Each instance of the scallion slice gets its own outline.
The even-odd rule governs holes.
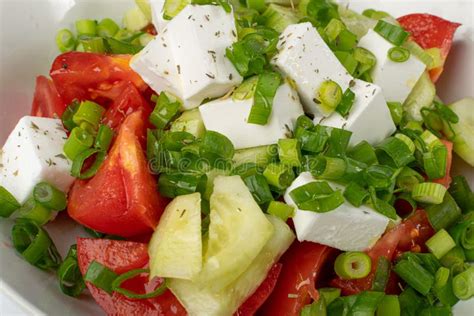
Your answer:
[[[225,136],[217,132],[213,131],[206,131],[202,138],[201,145],[199,149],[199,153],[201,157],[206,160],[209,165],[219,169],[228,169],[231,164],[231,160],[234,155],[234,147],[231,141]]]
[[[413,188],[412,195],[413,199],[417,201],[422,203],[435,204],[441,204],[447,191],[447,190],[443,185],[436,183],[428,182],[424,182],[426,183],[422,183],[416,184]]]
[[[300,141],[302,150],[313,153],[318,153],[322,152],[325,148],[328,140],[329,140],[328,128],[324,126],[320,125],[316,125],[314,128],[301,130],[301,129],[296,130],[295,134],[298,140]]]
[[[301,155],[300,142],[296,139],[280,139],[278,142],[278,152],[280,161],[285,165],[292,167],[297,167],[301,166],[302,159]]]
[[[351,149],[348,151],[347,156],[353,159],[364,163],[368,165],[378,164],[378,160],[376,155],[375,150],[367,141],[362,141]]]
[[[60,265],[57,273],[59,280],[60,287],[62,292],[67,295],[73,297],[77,297],[82,293],[85,288],[85,284],[79,268],[77,256],[77,246],[73,244],[70,248],[66,257],[62,264]]]
[[[122,274],[114,279],[111,285],[114,292],[116,292],[125,296],[132,299],[147,299],[156,297],[162,295],[167,289],[166,279],[163,280],[159,287],[149,293],[141,294],[132,291],[124,288],[121,286],[124,282],[137,276],[141,274],[149,274],[149,269],[135,269]]]
[[[286,222],[288,219],[294,216],[295,209],[294,207],[282,202],[276,201],[270,201],[269,205],[267,209],[267,213],[278,217],[284,221]]]
[[[426,245],[430,252],[438,259],[442,258],[445,255],[452,249],[456,246],[456,244],[452,237],[448,233],[445,229],[440,229],[436,234],[426,241]]]
[[[405,282],[423,295],[427,295],[431,289],[434,284],[434,276],[431,274],[417,262],[415,260],[403,259],[398,262],[393,269]]]
[[[289,168],[289,167],[279,163],[270,163],[264,170],[263,174],[269,184],[274,187],[280,190],[283,190],[290,186],[292,182],[295,178],[295,173],[294,175],[293,169]]]
[[[33,192],[33,196],[36,202],[37,202],[51,210],[60,211],[64,210],[67,205],[67,201],[66,194],[49,184],[50,183],[42,182],[37,184],[34,188]]]
[[[69,159],[73,160],[80,154],[88,149],[93,145],[94,139],[90,133],[79,127],[75,127],[72,131],[65,143],[63,149],[64,152]]]
[[[345,157],[347,149],[349,145],[350,139],[352,135],[352,132],[342,129],[336,128],[331,129],[331,134],[328,140],[328,146],[326,152],[326,156],[333,157]]]
[[[120,28],[117,24],[116,22],[109,18],[105,18],[98,23],[97,28],[97,34],[101,37],[107,38],[109,37],[113,37],[116,35]]]
[[[351,75],[354,75],[359,64],[358,62],[350,52],[342,51],[335,51],[334,53],[341,63]]]
[[[73,117],[74,123],[79,126],[84,123],[91,125],[95,129],[97,129],[102,116],[106,110],[96,103],[91,101],[83,101],[80,105]]]
[[[63,114],[61,117],[62,122],[64,126],[68,131],[71,131],[77,126],[75,122],[74,124],[73,117],[74,115],[77,111],[80,105],[80,103],[76,101],[73,101],[72,103],[68,105]]]
[[[327,39],[331,42],[335,41],[341,32],[346,29],[346,28],[343,22],[337,19],[333,18],[329,22],[324,29],[324,35],[325,33]]]
[[[92,177],[97,173],[99,169],[106,157],[106,152],[98,149],[87,149],[79,154],[74,158],[71,170],[71,175],[79,179],[88,179]],[[87,170],[83,170],[84,162],[89,158],[94,155],[96,155],[95,159],[91,166]]]
[[[56,36],[56,44],[61,52],[63,53],[68,52],[74,50],[74,49],[76,45],[76,40],[73,33],[68,29],[63,29],[59,31],[58,32]]]
[[[79,36],[80,35],[95,36],[97,33],[97,21],[88,19],[81,19],[83,20],[78,20],[75,22],[76,30]]]
[[[315,181],[296,188],[289,193],[291,197],[299,209],[321,213],[328,212],[335,209],[344,203],[345,200],[341,191],[339,190],[334,191],[326,181]]]
[[[107,152],[112,142],[114,134],[114,132],[109,126],[105,125],[100,125],[97,134],[95,141],[94,147],[102,151]]]
[[[390,137],[385,140],[378,146],[376,152],[380,163],[393,166],[399,168],[404,166],[415,160],[412,149],[404,140],[397,137]]]
[[[424,181],[424,180],[423,176],[411,168],[404,166],[398,175],[396,181],[396,185],[401,189],[406,192],[411,192],[416,184],[418,184]]]
[[[243,180],[257,203],[260,205],[273,201],[273,196],[271,192],[270,188],[266,179],[263,175],[257,173],[246,177]]]
[[[448,190],[456,202],[463,211],[463,212],[467,212],[474,209],[474,195],[465,177],[459,175],[454,177],[450,186]]]
[[[160,129],[164,129],[170,122],[173,118],[177,116],[182,105],[181,101],[178,100],[178,98],[167,92],[163,91],[159,96],[154,110],[150,115],[149,119],[152,124],[156,127]]]
[[[333,112],[337,107],[341,101],[343,93],[341,87],[335,81],[329,80],[325,80],[320,86],[317,92],[315,97],[317,102],[319,102],[324,111],[328,114]]]
[[[172,198],[182,195],[190,194],[196,192],[204,193],[206,188],[207,180],[207,176],[199,174],[171,173],[162,173],[159,178],[158,185],[159,191],[162,196]]]
[[[410,34],[403,29],[402,27],[388,23],[383,20],[379,20],[377,24],[373,30],[383,37],[388,41],[397,46],[402,45],[406,41]]]
[[[386,286],[388,282],[390,276],[391,268],[391,264],[389,260],[384,256],[380,256],[378,260],[377,261],[377,266],[375,272],[374,278],[372,282],[372,285],[371,290],[376,291],[385,292]]]
[[[373,209],[385,216],[392,219],[396,219],[397,218],[397,214],[395,209],[391,204],[386,201],[379,198],[377,196],[375,188],[371,186],[370,188],[369,186],[370,200],[370,204],[372,205]]]
[[[32,221],[39,226],[42,226],[49,222],[54,215],[51,210],[39,203],[33,198],[30,198],[20,207],[14,217],[28,219]]]
[[[346,168],[346,164],[345,160],[341,158],[337,158],[322,156],[316,156],[311,160],[310,169],[312,175],[316,178],[330,180],[337,180],[341,178],[345,174]]]
[[[459,299],[463,300],[467,300],[474,296],[474,266],[471,266],[465,271],[457,275],[453,279],[453,289],[454,293]]]
[[[94,260],[90,264],[86,273],[84,276],[84,281],[89,282],[95,286],[103,290],[109,294],[112,294],[113,290],[112,282],[119,276],[115,272]]]
[[[372,165],[367,168],[364,173],[364,178],[369,187],[373,187],[376,189],[387,189],[392,186],[394,180],[393,178],[395,174],[395,170],[389,166],[383,165]]]
[[[399,102],[387,102],[387,105],[390,111],[393,122],[394,120],[395,125],[399,125],[402,121],[403,115],[403,107],[401,103]]]
[[[389,59],[394,62],[399,63],[406,62],[410,57],[410,52],[408,49],[401,47],[391,47],[393,48],[389,49],[387,54]]]
[[[378,306],[376,315],[379,316],[399,316],[401,315],[401,311],[399,299],[397,295],[385,295]]]
[[[271,116],[273,100],[277,90],[279,88],[282,79],[280,74],[276,72],[265,72],[260,74],[255,88],[253,103],[248,119],[248,123],[254,124],[263,125],[267,124],[270,117]]]
[[[347,88],[342,97],[341,101],[336,108],[336,112],[338,112],[341,116],[346,117],[348,116],[351,110],[355,100],[355,93],[350,90],[350,88]]]
[[[335,271],[337,275],[343,279],[348,279],[346,280],[354,279],[358,279],[366,277],[371,271],[371,260],[369,256],[365,253],[361,252],[346,252],[339,255],[336,259],[334,266]]]
[[[344,193],[344,197],[348,200],[348,202],[357,207],[360,207],[366,201],[369,196],[369,192],[355,181],[349,183],[345,189]]]
[[[14,196],[5,188],[2,186],[0,186],[0,217],[8,218],[14,212],[21,206]]]
[[[428,215],[430,223],[435,230],[446,229],[455,223],[461,216],[461,211],[460,209],[450,194],[446,192],[444,198],[440,204],[435,204],[426,206],[425,209]]]

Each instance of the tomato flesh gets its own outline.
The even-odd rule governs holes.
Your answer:
[[[52,80],[51,80],[44,76],[38,76],[36,79],[36,84],[33,102],[32,104],[31,115],[33,116],[53,118],[61,117],[66,107],[66,105],[59,94]]]

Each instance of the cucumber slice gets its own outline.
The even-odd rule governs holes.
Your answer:
[[[173,132],[178,131],[182,131],[187,132],[193,135],[197,138],[202,137],[205,131],[205,127],[200,113],[198,109],[192,109],[194,110],[185,111],[174,121],[171,124],[170,130]]]
[[[209,287],[210,283],[204,280],[200,283],[175,279],[168,280],[168,286],[175,296],[179,299],[190,315],[207,316],[211,316],[232,315],[238,308],[258,287],[265,278],[272,265],[278,261],[280,257],[289,247],[295,239],[294,234],[287,224],[280,219],[270,215],[266,215],[268,220],[273,226],[274,233],[258,255],[242,275],[236,280],[228,286],[220,291],[214,292]],[[247,242],[252,244],[253,240],[249,238]]]
[[[273,227],[253,198],[247,187],[239,176],[231,176],[227,177],[219,176],[214,181],[214,191],[210,200],[210,223],[207,244],[202,271],[196,279],[197,283],[206,284],[213,291],[220,291],[236,280],[249,266],[270,238],[273,232]]]
[[[296,11],[289,8],[285,7],[275,4],[270,4],[266,9],[262,15],[265,19],[265,26],[272,28],[280,33],[284,31],[285,28],[289,25],[298,23],[299,19],[300,19]]]
[[[278,149],[276,145],[270,145],[266,146],[262,146],[244,149],[239,150],[235,151],[234,155],[233,160],[235,166],[239,166],[246,163],[254,163],[260,167],[264,167],[270,163],[276,161],[278,157]]]
[[[203,199],[208,200],[210,200],[210,198],[213,192],[214,188],[214,181],[216,177],[221,176],[228,176],[231,172],[228,170],[217,169],[213,169],[206,173],[207,178],[207,182],[206,189],[203,195]]]
[[[300,2],[300,0],[265,0],[265,3],[269,5],[270,4],[276,4],[282,6],[294,8],[298,6]]]
[[[405,101],[403,105],[404,109],[406,115],[409,120],[422,121],[423,119],[420,110],[425,107],[431,107],[436,94],[436,90],[434,85],[430,78],[429,74],[426,72],[422,74],[422,75]]]
[[[189,0],[165,0],[165,2],[163,8],[163,17],[168,20],[170,20],[178,14],[183,9],[189,4],[192,2]]]
[[[474,167],[474,98],[465,98],[448,106],[459,116],[459,122],[452,125],[453,131],[452,132],[446,123],[443,130],[444,133],[452,138],[454,145],[454,151],[465,161],[470,165]]]
[[[136,5],[137,5],[149,21],[153,20],[152,19],[152,13],[150,4],[150,0],[135,0]]]
[[[366,35],[369,29],[373,29],[377,24],[377,20],[372,19],[358,13],[350,9],[344,5],[338,5],[338,11],[340,18],[345,25],[347,29],[358,37],[359,39]]]
[[[125,13],[123,20],[123,24],[125,28],[126,29],[133,32],[139,31],[146,27],[150,22],[150,18],[149,20],[138,6],[136,6]]]
[[[150,276],[153,277],[157,276],[184,279],[192,279],[201,271],[202,267],[201,213],[201,200],[199,192],[193,194],[178,196],[167,206],[154,233],[150,242],[148,251],[150,258]]]

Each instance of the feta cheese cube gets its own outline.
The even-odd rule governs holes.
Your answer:
[[[160,34],[143,49],[131,62],[131,66],[157,93],[166,90],[183,99],[184,109],[189,109],[199,106],[204,99],[220,97],[232,88],[242,82],[242,78],[230,61],[225,56],[226,48],[230,47],[237,39],[236,27],[233,14],[225,12],[221,6],[207,5],[188,5],[175,17],[170,21]]]
[[[324,110],[316,100],[317,92],[322,83],[327,80],[332,80],[339,84],[343,92],[348,88],[350,82],[353,78],[347,71],[321,37],[317,30],[309,22],[299,24],[289,25],[283,32],[280,37],[278,45],[278,54],[272,59],[272,63],[281,73],[295,81],[303,105],[306,111],[320,118],[328,114]]]
[[[382,89],[386,100],[390,102],[404,102],[423,73],[426,69],[426,65],[412,55],[407,61],[400,63],[391,61],[388,56],[388,51],[395,46],[386,40],[376,32],[370,29],[366,35],[359,41],[359,46],[371,51],[375,55],[377,62],[373,70],[372,76],[375,84],[379,85]]]
[[[298,117],[303,114],[303,110],[298,98],[296,91],[292,89],[288,83],[284,83],[278,88],[273,101],[272,112],[269,121],[266,125],[261,125],[246,123],[253,104],[253,99],[241,100],[234,100],[230,98],[210,102],[203,105],[199,108],[206,129],[218,132],[224,135],[230,139],[236,149],[240,149],[273,144],[277,143],[279,138],[286,138],[289,131],[293,130],[294,125]]]
[[[364,140],[368,141],[371,145],[377,145],[396,131],[396,127],[394,123],[389,109],[383,96],[381,88],[378,86],[361,80],[355,79],[350,88],[356,96],[350,112],[346,119],[337,113],[334,113],[329,117],[322,119],[315,118],[314,123],[334,127],[346,129],[353,132],[349,146],[353,146]]]
[[[24,203],[31,194],[35,185],[41,181],[45,181],[56,187],[63,192],[67,192],[74,179],[70,174],[72,164],[63,153],[63,147],[67,136],[60,119],[54,119],[28,116],[22,117],[8,138],[2,149],[0,172],[0,185],[5,187],[20,203]]]
[[[324,244],[345,251],[362,251],[372,246],[380,237],[384,232],[390,219],[365,206],[355,207],[347,201],[337,208],[327,213],[319,213],[297,209],[293,220],[296,231],[297,237],[299,241],[309,241]],[[309,172],[304,172],[299,175],[285,192],[284,199],[286,203],[296,207],[296,205],[289,194],[293,190],[308,183],[316,181]],[[333,189],[341,189],[340,185],[330,182],[329,183]]]
[[[152,16],[152,22],[155,27],[156,31],[159,33],[161,33],[168,23],[170,21],[163,18],[163,17],[165,0],[149,0]]]

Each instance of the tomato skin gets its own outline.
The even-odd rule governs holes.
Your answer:
[[[149,259],[147,251],[147,245],[142,243],[102,239],[77,238],[77,250],[79,267],[82,274],[85,275],[90,264],[94,260],[104,265],[118,274],[122,274],[131,270],[145,267],[148,263]],[[87,287],[96,301],[108,315],[122,316],[131,315],[161,315],[166,316],[170,315],[179,316],[185,316],[186,312],[179,302],[169,290],[162,295],[151,299],[134,300],[117,293],[110,295],[86,281]],[[158,286],[161,281],[149,282],[147,276],[140,276],[124,282],[123,286],[130,290],[140,291],[144,291],[147,286]]]
[[[329,261],[335,257],[338,252],[336,249],[326,246],[309,242],[299,242],[295,241],[280,261],[282,264],[282,269],[275,288],[258,313],[260,315],[266,315],[271,316],[275,315],[284,316],[288,316],[292,315],[299,316],[301,311],[304,306],[310,303],[312,299],[317,299],[319,295],[315,287],[319,279],[324,276],[322,269]]]
[[[452,45],[454,34],[457,29],[461,24],[448,21],[436,16],[428,14],[411,14],[409,15],[403,16],[397,19],[403,28],[410,32],[413,40],[424,49],[435,48],[440,48],[443,61],[443,65],[447,58]],[[439,78],[443,70],[443,66],[430,70],[430,76],[433,82],[436,82]]]
[[[131,81],[139,91],[145,91],[147,86],[140,77],[130,68],[129,64],[131,57],[130,55],[117,55],[109,56],[101,54],[78,52],[69,52],[59,55],[54,61],[50,71],[50,75],[59,93],[66,104],[70,103],[75,99],[80,101],[85,100],[94,100],[102,104],[101,100],[97,100],[97,95],[94,90],[108,89],[111,85],[119,81]]]
[[[238,310],[233,316],[253,316],[269,297],[275,287],[282,268],[282,264],[276,262],[269,271],[266,278],[260,285],[254,293],[241,305]]]
[[[36,79],[36,84],[33,102],[32,104],[31,115],[33,116],[53,118],[56,117],[61,117],[61,116],[66,108],[66,105],[59,94],[52,80],[51,80],[44,76],[38,76]]]
[[[146,118],[140,110],[129,115],[122,125],[116,140],[108,156],[95,176],[88,180],[76,180],[69,194],[68,205],[68,213],[73,219],[90,228],[104,233],[126,237],[148,234],[155,228],[167,202],[168,201],[159,196],[155,180],[148,170],[148,165],[141,145],[144,141],[146,131],[144,123]]]

